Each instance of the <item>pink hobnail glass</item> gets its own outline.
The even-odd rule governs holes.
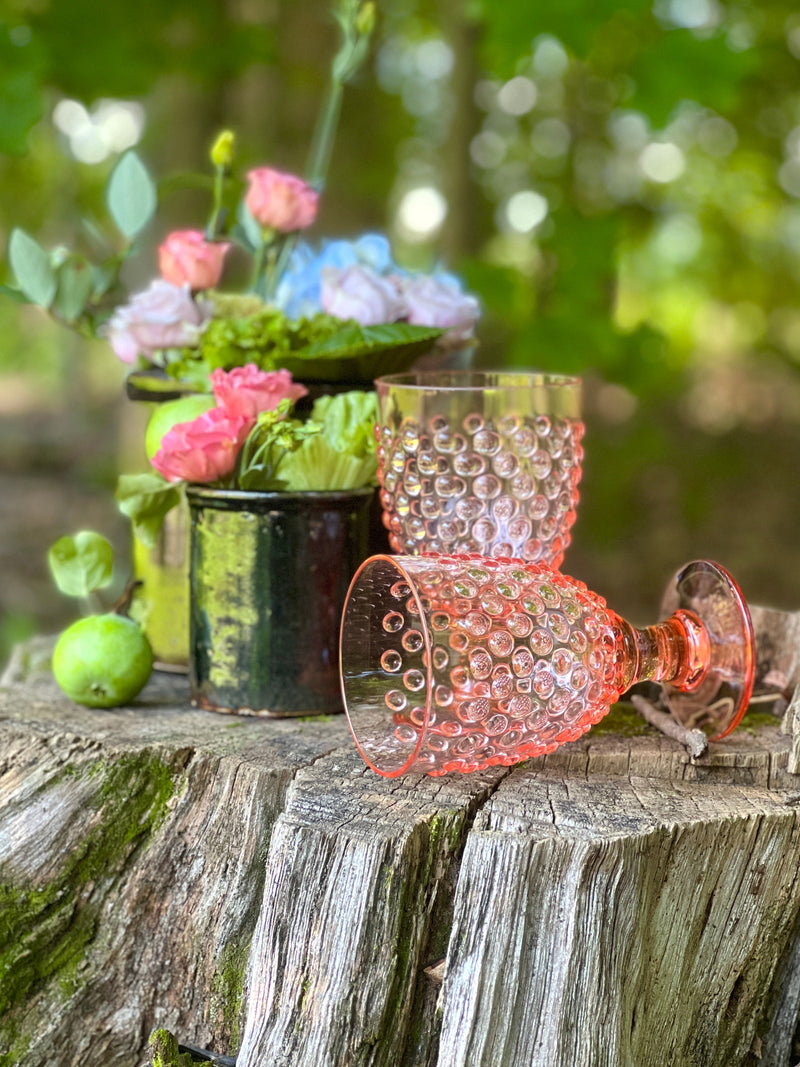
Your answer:
[[[392,550],[400,554],[478,553],[485,556],[512,557],[561,565],[575,519],[583,452],[581,441],[585,429],[580,418],[581,381],[577,378],[533,372],[411,372],[378,378],[376,384],[380,412],[376,433],[383,516]]]
[[[753,686],[754,644],[749,612],[735,582],[719,564],[698,560],[682,568],[671,585],[672,614],[663,622],[638,630],[612,611],[582,583],[544,564],[476,556],[378,556],[364,562],[350,585],[342,621],[340,663],[343,696],[349,724],[358,749],[373,771],[389,778],[415,771],[432,775],[475,771],[494,764],[507,765],[546,753],[580,736],[607,713],[611,704],[637,681],[660,681],[682,720],[701,720],[719,737],[732,730],[745,710]]]

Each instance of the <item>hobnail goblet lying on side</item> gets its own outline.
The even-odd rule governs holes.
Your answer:
[[[708,717],[718,737],[731,731],[744,712],[752,690],[755,661],[753,631],[747,606],[733,578],[717,563],[698,560],[683,567],[673,580],[672,615],[656,625],[638,630],[607,607],[604,599],[548,565],[466,554],[447,556],[374,556],[361,565],[349,589],[342,620],[340,667],[345,708],[356,745],[370,768],[390,778],[414,771],[435,775],[478,770],[494,764],[507,765],[548,752],[580,736],[607,713],[611,705],[637,681],[661,681],[682,720]]]

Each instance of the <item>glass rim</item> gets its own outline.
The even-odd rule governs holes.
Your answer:
[[[340,627],[339,664],[342,697],[347,724],[359,753],[370,768],[382,777],[395,778],[410,772],[428,734],[430,722],[432,696],[431,637],[423,605],[414,578],[399,561],[400,557],[387,553],[376,553],[363,560],[355,572],[346,595]],[[396,572],[398,577],[408,582],[410,593],[416,605],[424,644],[425,654],[426,693],[424,722],[414,748],[401,767],[389,770],[378,765],[363,745],[357,733],[347,699],[346,676],[344,668],[343,639],[349,604],[359,582],[367,572],[376,566],[387,564]]]
[[[398,388],[422,392],[433,389],[448,389],[459,392],[468,392],[483,389],[507,390],[512,389],[548,389],[579,390],[583,383],[579,376],[546,371],[484,370],[433,370],[429,371],[407,371],[380,376],[374,380],[375,387]]]

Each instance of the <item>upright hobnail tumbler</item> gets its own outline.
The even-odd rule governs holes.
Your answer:
[[[581,440],[585,429],[580,417],[581,385],[579,378],[539,373],[495,372],[410,372],[376,379],[380,419],[376,428],[382,508],[392,550],[400,554],[476,553],[494,557],[513,557],[560,566],[575,519],[583,454]]]
[[[345,708],[356,744],[367,763],[380,774],[391,778],[410,771],[434,774],[474,771],[494,764],[507,765],[548,752],[580,736],[607,713],[611,704],[634,683],[645,680],[661,681],[681,709],[711,725],[718,737],[732,730],[744,711],[753,686],[754,644],[749,612],[734,581],[717,563],[695,560],[675,576],[672,615],[654,626],[638,630],[605,606],[605,601],[582,583],[543,564],[469,556],[384,556],[369,558],[358,571],[349,590],[342,622],[340,665]]]

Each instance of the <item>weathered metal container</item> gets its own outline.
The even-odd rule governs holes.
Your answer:
[[[192,703],[205,709],[269,717],[303,716],[343,711],[338,666],[339,626],[347,588],[359,564],[367,557],[373,488],[351,491],[286,493],[241,491],[191,487],[186,491],[191,515],[189,675]]]

